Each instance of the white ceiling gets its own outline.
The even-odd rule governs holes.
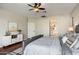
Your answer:
[[[12,12],[14,12],[25,16],[34,17],[40,17],[40,16],[45,14],[45,15],[49,16],[58,15],[70,14],[73,10],[77,4],[73,3],[44,3],[40,6],[45,8],[47,12],[46,13],[42,13],[42,11],[39,13],[32,11],[30,11],[28,10],[32,8],[28,6],[27,3],[1,3],[0,6],[1,10],[3,7],[3,9],[8,10]]]

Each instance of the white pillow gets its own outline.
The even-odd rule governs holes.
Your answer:
[[[77,43],[78,41],[78,35],[75,39],[74,37],[75,40],[73,41],[69,39],[73,39],[71,38],[66,37],[68,36],[64,36],[62,39],[63,43],[67,45],[67,46],[71,48],[74,47],[78,48],[79,46]]]
[[[62,38],[63,43],[65,43],[66,42],[68,38],[65,36]]]

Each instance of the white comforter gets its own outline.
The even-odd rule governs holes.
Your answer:
[[[59,39],[54,39],[50,37],[43,37],[41,38],[36,40],[32,42],[28,45],[25,47],[24,54],[27,55],[61,55],[62,54],[61,50],[62,52],[60,44]]]

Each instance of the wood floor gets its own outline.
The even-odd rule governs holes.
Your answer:
[[[15,50],[18,48],[20,48],[22,46],[22,42],[20,42],[6,47],[0,48],[0,55],[6,55],[6,54]]]

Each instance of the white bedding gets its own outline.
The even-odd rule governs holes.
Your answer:
[[[61,50],[62,52],[60,44],[59,39],[54,39],[50,37],[43,37],[41,38],[36,40],[32,42],[26,46],[24,51],[24,55],[61,55],[62,54]]]

